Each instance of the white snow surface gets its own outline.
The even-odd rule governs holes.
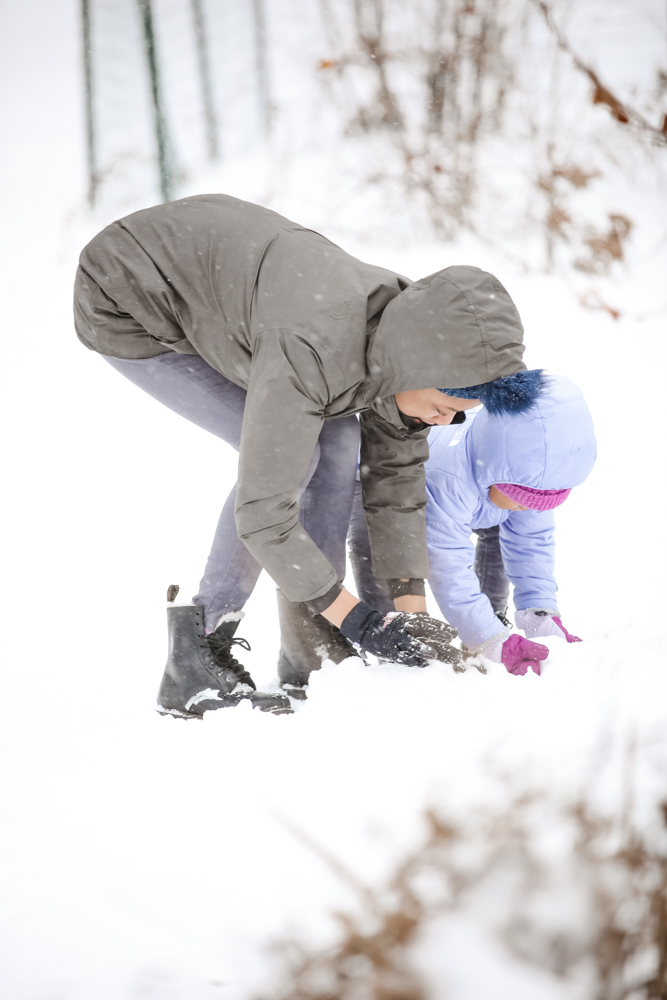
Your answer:
[[[276,717],[242,706],[207,714],[202,724],[161,717],[153,709],[166,651],[165,591],[179,582],[183,599],[195,591],[222,502],[236,475],[234,451],[161,407],[76,342],[69,301],[77,252],[111,218],[86,215],[76,4],[32,0],[4,7],[2,135],[16,134],[21,147],[3,161],[3,525],[4,531],[0,826],[0,995],[8,1000],[202,1000],[221,996],[241,1000],[273,985],[275,971],[265,952],[273,939],[293,932],[309,941],[327,941],[334,932],[331,911],[356,906],[350,889],[289,831],[299,827],[373,886],[419,838],[429,804],[464,818],[474,806],[502,809],[517,789],[539,789],[555,804],[583,796],[603,813],[629,809],[638,828],[650,828],[655,805],[665,796],[667,677],[665,649],[665,338],[667,252],[653,248],[593,287],[623,315],[581,310],[576,295],[593,280],[522,273],[472,237],[447,245],[354,238],[327,220],[326,191],[315,178],[301,200],[297,186],[267,200],[270,153],[239,158],[192,182],[189,190],[219,190],[259,200],[307,224],[317,224],[354,254],[415,277],[461,261],[492,269],[513,294],[525,322],[528,366],[566,373],[581,386],[595,416],[600,458],[591,477],[558,512],[557,578],[563,623],[585,641],[569,646],[555,638],[542,676],[511,677],[501,666],[460,675],[437,663],[419,671],[396,665],[324,664],[294,715]],[[432,996],[458,1000],[585,1000],[577,985],[509,957],[481,917],[463,912],[421,944]],[[241,627],[253,649],[242,658],[260,687],[275,690],[278,629],[272,582],[263,575]],[[647,220],[664,211],[664,200],[636,199]]]

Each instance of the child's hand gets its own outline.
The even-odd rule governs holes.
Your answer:
[[[536,608],[532,608],[516,612],[515,617],[516,627],[522,629],[528,638],[554,636],[566,639],[568,643],[581,642],[580,638],[569,633],[563,625],[559,616],[554,612],[548,610]]]
[[[546,659],[549,654],[548,648],[542,644],[536,643],[515,633],[505,640],[502,646],[501,657],[502,661],[509,673],[516,675],[525,675],[529,666],[539,676],[541,672],[540,662]]]

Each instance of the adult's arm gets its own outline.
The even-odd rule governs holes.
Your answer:
[[[370,537],[373,575],[380,579],[422,579],[428,576],[428,561],[426,547],[425,507],[426,501],[424,463],[428,457],[428,429],[416,432],[398,427],[372,409],[360,414],[361,432],[360,473],[364,509]]]
[[[463,643],[470,649],[474,649],[501,631],[501,626],[486,595],[481,593],[478,579],[473,567],[475,551],[472,539],[472,518],[478,499],[461,480],[449,474],[430,470],[427,481],[427,531],[428,535],[429,583],[442,613],[449,623],[456,627]]]
[[[542,608],[558,612],[557,597],[557,586],[554,576],[555,548],[555,517],[553,511],[535,511],[527,510],[514,512],[500,525],[499,537],[505,572],[514,587],[514,603],[517,610],[529,608]]]
[[[298,521],[300,485],[305,476],[322,427],[326,387],[317,356],[305,341],[298,345],[298,373],[288,358],[298,334],[274,330],[263,333],[255,342],[241,436],[238,485],[235,512],[239,538],[290,600],[309,603],[312,611],[320,611],[331,604],[341,591],[335,570]]]

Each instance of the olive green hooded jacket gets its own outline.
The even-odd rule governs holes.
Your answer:
[[[261,207],[215,193],[189,198],[137,212],[108,226],[82,251],[75,289],[75,325],[80,340],[93,351],[122,359],[150,358],[171,351],[200,355],[216,370],[247,391],[240,451],[236,516],[238,536],[291,600],[313,602],[326,596],[332,601],[341,588],[333,568],[298,522],[298,493],[324,421],[359,412],[361,425],[361,474],[376,577],[383,578],[422,578],[428,575],[425,535],[425,493],[423,464],[428,455],[427,429],[412,431],[404,424],[393,397],[396,392],[430,387],[475,385],[522,370],[523,332],[517,310],[502,285],[491,275],[471,266],[453,266],[414,283],[395,273],[355,259],[318,234]]]

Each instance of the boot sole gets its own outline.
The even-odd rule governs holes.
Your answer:
[[[261,711],[267,713],[279,715],[282,714],[293,714],[293,710],[288,698],[286,697],[280,702],[273,705],[262,705],[261,701],[257,700],[253,705],[253,709],[257,708]],[[252,696],[249,700],[253,702]]]
[[[288,683],[284,683],[280,685],[283,692],[285,694],[291,699],[299,701],[303,701],[307,700],[307,694],[306,685],[295,685]]]
[[[169,716],[182,719],[186,721],[193,720],[203,721],[203,713],[200,715],[192,713],[187,713],[180,710],[157,707],[156,712],[163,716]],[[273,707],[267,706],[266,707],[259,705],[253,706],[253,709],[258,708],[261,712],[279,715],[284,714],[294,714],[290,704]],[[236,707],[240,702],[235,705],[220,706],[221,708],[226,707]],[[210,709],[206,711],[217,711],[221,709]]]
[[[203,720],[203,715],[199,715],[188,713],[175,709],[169,709],[160,707],[156,707],[156,712],[163,716],[171,716],[175,718],[180,718],[186,720],[190,720],[195,719],[201,721]]]

